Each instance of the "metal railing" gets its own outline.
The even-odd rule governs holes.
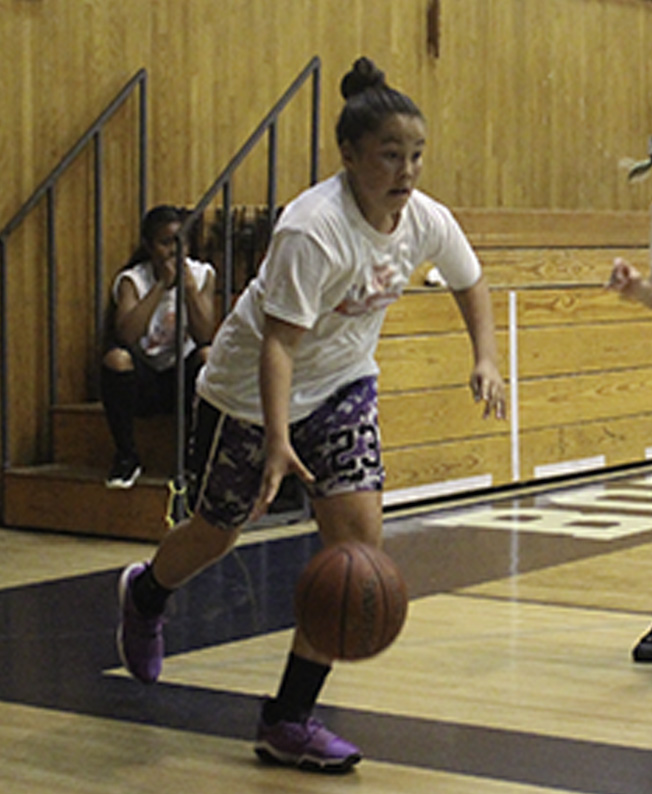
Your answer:
[[[58,181],[78,156],[92,143],[94,150],[94,270],[95,283],[94,310],[96,339],[101,337],[104,298],[103,291],[104,226],[103,217],[103,132],[105,125],[136,89],[139,89],[139,171],[138,175],[140,216],[144,216],[147,200],[147,75],[145,69],[140,69],[128,82],[37,188],[9,222],[0,231],[0,431],[2,435],[2,469],[6,470],[10,465],[10,444],[9,397],[8,388],[10,373],[8,354],[7,270],[8,266],[7,240],[45,196],[46,202],[46,244],[48,295],[49,399],[51,407],[57,404],[58,349],[56,314],[57,292],[57,253],[55,227],[56,209],[56,188]]]
[[[49,386],[50,408],[57,404],[58,343],[56,329],[57,285],[57,254],[55,229],[56,207],[56,185],[61,176],[88,145],[94,146],[94,225],[95,331],[97,340],[101,338],[104,313],[104,287],[103,266],[104,252],[103,185],[102,173],[103,157],[102,135],[104,126],[135,90],[139,88],[139,199],[140,219],[147,210],[147,74],[142,68],[124,87],[5,226],[0,231],[0,431],[2,435],[2,470],[10,467],[10,418],[8,385],[10,376],[7,336],[7,240],[44,197],[47,203],[47,231]],[[279,116],[306,82],[312,79],[312,88],[309,180],[311,185],[317,181],[319,165],[320,83],[321,61],[316,55],[308,63],[274,105],[185,219],[177,235],[177,271],[182,274],[184,249],[193,224],[200,218],[221,190],[223,203],[222,270],[223,315],[228,313],[233,298],[234,286],[233,230],[231,224],[233,175],[263,136],[268,135],[267,170],[267,208],[271,232],[277,212],[277,132]],[[175,439],[176,461],[174,483],[174,495],[185,494],[185,403],[183,345],[183,325],[180,321],[177,325],[177,357]],[[182,317],[185,295],[183,276],[177,278],[177,317]],[[173,516],[181,517],[185,508],[184,499],[174,498]]]
[[[206,210],[218,193],[222,190],[223,214],[222,257],[223,317],[230,311],[233,296],[234,271],[233,252],[233,236],[231,222],[233,175],[263,136],[268,135],[267,170],[267,204],[270,232],[275,220],[277,208],[277,127],[280,114],[305,83],[312,78],[311,132],[310,139],[310,185],[315,184],[318,178],[319,162],[320,86],[321,62],[316,55],[308,63],[260,123],[223,171],[216,179],[183,223],[177,235],[177,284],[176,309],[177,317],[181,319],[185,300],[185,294],[183,274],[183,260],[185,247],[192,225]],[[182,518],[185,510],[185,386],[183,323],[178,322],[176,329],[176,355],[177,359],[175,437],[176,462],[175,466],[173,518]]]

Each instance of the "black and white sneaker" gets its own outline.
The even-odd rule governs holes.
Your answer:
[[[141,468],[140,463],[137,457],[132,455],[127,457],[122,456],[117,452],[105,483],[107,488],[114,489],[127,489],[133,486],[141,473]]]
[[[632,650],[632,657],[635,662],[652,662],[652,628],[650,628],[646,634],[642,636]]]

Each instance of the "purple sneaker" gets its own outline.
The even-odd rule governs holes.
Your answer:
[[[260,759],[266,762],[294,766],[305,770],[332,773],[346,773],[362,759],[362,753],[356,746],[330,732],[323,724],[312,717],[303,722],[292,722],[282,721],[268,726],[261,717],[258,727],[255,750]]]
[[[133,563],[122,572],[118,587],[118,593],[121,618],[117,631],[117,646],[120,658],[129,672],[143,683],[152,683],[157,680],[161,672],[164,653],[163,626],[163,617],[159,615],[152,618],[147,618],[141,615],[134,606],[131,594],[131,585],[134,579],[147,568],[146,563]]]

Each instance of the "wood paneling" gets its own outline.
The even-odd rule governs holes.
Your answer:
[[[11,495],[6,504],[4,521],[9,526],[40,527],[58,531],[107,537],[133,538],[143,540],[160,540],[167,529],[165,521],[168,504],[168,495],[159,481],[145,477],[141,478],[137,489],[121,490],[107,489],[102,480],[85,470],[66,469],[52,465],[37,472],[30,468],[14,469],[5,474],[7,488]],[[69,508],[75,504],[75,511]]]
[[[387,338],[380,341],[377,353],[377,357],[381,370],[379,385],[382,390],[392,391],[396,389],[403,391],[427,388],[435,383],[442,387],[467,383],[473,362],[471,346],[466,334],[449,333],[441,336],[418,336]],[[505,354],[502,361],[506,361]]]
[[[519,390],[520,423],[522,430],[574,424],[576,422],[603,421],[644,413],[650,406],[650,395],[652,387],[652,367],[619,371],[605,371],[597,374],[573,375],[520,381]],[[587,454],[597,454],[598,450],[587,450]],[[638,448],[640,438],[633,440]]]
[[[54,409],[52,418],[53,450],[53,459],[56,463],[72,465],[78,468],[85,466],[99,469],[102,478],[108,470],[115,451],[101,403],[65,405]],[[174,417],[168,414],[149,417],[136,417],[134,425],[135,442],[143,464],[143,470],[150,476],[169,478],[175,473],[176,453],[175,443],[176,433]]]
[[[652,412],[619,417],[610,415],[605,421],[589,416],[564,423],[554,422],[546,427],[522,430],[520,441],[520,458],[522,479],[533,479],[536,467],[567,461],[576,461],[603,455],[607,466],[620,466],[646,459],[646,450],[652,446]]]
[[[149,121],[149,201],[193,205],[304,65],[315,53],[322,58],[321,176],[339,167],[332,129],[340,109],[339,81],[354,59],[364,52],[385,68],[389,81],[415,98],[430,123],[422,187],[454,208],[478,250],[494,293],[499,328],[505,328],[507,288],[538,287],[519,296],[519,311],[535,323],[601,321],[611,300],[616,323],[640,314],[597,289],[607,276],[613,255],[626,254],[643,267],[647,261],[649,183],[628,184],[619,162],[624,157],[644,158],[652,126],[650,38],[652,33],[652,3],[625,0],[441,0],[441,52],[437,59],[427,53],[426,22],[428,0],[351,0],[344,9],[339,0],[203,0],[140,2],[129,0],[0,0],[0,109],[1,227],[132,75],[143,66],[148,71]],[[45,456],[49,448],[44,211],[41,207],[9,244],[8,322],[10,355],[11,458],[26,464]],[[94,395],[96,349],[92,333],[92,155],[85,152],[56,191],[59,311],[57,388],[62,401],[80,401]],[[135,138],[137,102],[134,96],[108,125],[104,141],[105,276],[107,283],[138,241]],[[304,87],[279,123],[279,204],[307,185],[309,86]],[[402,334],[398,325],[412,323],[412,333],[460,332],[452,300],[436,296],[432,318],[419,312],[398,322],[398,308],[388,316],[387,334]],[[267,144],[263,140],[234,182],[235,203],[257,205],[265,201]],[[432,375],[469,369],[461,341],[445,342],[456,365],[433,364]],[[550,291],[551,286],[595,285],[594,292]],[[551,332],[556,345],[563,345],[563,333]]]
[[[490,473],[494,485],[534,479],[540,466],[574,467],[586,459],[601,459],[609,467],[644,460],[652,444],[652,410],[649,397],[652,386],[652,313],[644,307],[622,299],[604,288],[615,255],[623,255],[645,268],[649,253],[643,242],[648,223],[647,213],[623,213],[620,232],[617,214],[577,212],[577,229],[573,224],[574,213],[474,210],[457,213],[484,265],[492,293],[502,373],[508,380],[510,355],[514,355],[518,386],[518,406],[509,406],[510,418],[516,412],[517,424],[483,420],[478,406],[473,403],[467,384],[471,363],[470,347],[453,299],[443,288],[414,287],[389,309],[378,348],[381,425],[388,474],[387,488],[406,488]],[[515,307],[515,326],[509,330],[508,309],[511,294]],[[518,470],[511,471],[514,458],[518,461]],[[630,234],[636,245],[628,248]]]
[[[652,77],[648,44],[652,30],[652,9],[647,2],[606,0],[458,0],[441,2],[441,52],[438,60],[427,54],[427,0],[398,4],[389,0],[354,0],[347,4],[345,25],[340,0],[222,0],[218,11],[212,0],[164,1],[137,4],[127,0],[51,0],[47,3],[1,0],[0,73],[3,79],[0,161],[5,178],[0,203],[0,220],[6,220],[119,89],[142,66],[150,74],[151,201],[195,202],[305,63],[316,53],[323,59],[323,174],[339,164],[332,131],[340,107],[339,80],[352,61],[363,52],[378,60],[391,82],[414,97],[429,120],[432,142],[426,153],[423,185],[452,206],[623,210],[645,208],[650,197],[646,186],[628,186],[618,163],[623,156],[644,157],[652,120],[648,99]],[[280,197],[285,200],[306,184],[306,113],[308,89],[280,128]],[[265,171],[261,157],[238,178],[236,200],[252,204],[264,198]],[[333,36],[333,19],[341,23]]]
[[[508,428],[505,423],[483,420],[481,410],[475,403],[467,386],[431,388],[415,392],[397,392],[389,395],[383,392],[381,383],[380,413],[383,448],[388,449],[456,439],[475,439],[490,435],[508,434]]]
[[[569,375],[573,377],[582,373],[612,372],[647,367],[652,359],[652,320],[636,323],[600,325],[574,323],[571,316],[566,326],[524,329],[519,334],[518,352],[519,356],[519,377],[525,379]]]
[[[646,249],[604,248],[546,248],[544,244],[541,248],[519,249],[480,249],[480,258],[485,269],[488,281],[493,286],[509,287],[546,285],[553,284],[566,286],[588,284],[598,287],[605,284],[609,276],[614,257],[623,256],[642,269],[646,269]]]
[[[648,45],[652,28],[652,9],[648,3],[611,0],[458,0],[442,3],[441,59],[435,63],[431,80],[420,74],[418,78],[435,89],[425,107],[430,113],[437,150],[433,157],[440,195],[458,194],[460,206],[514,207],[625,208],[647,201],[649,190],[629,187],[617,165],[623,156],[643,157],[651,125],[649,101],[650,58]]]
[[[537,327],[567,323],[611,322],[616,323],[636,322],[650,319],[649,310],[637,303],[619,299],[609,290],[597,288],[586,288],[574,285],[570,287],[552,289],[546,288],[518,291],[518,314],[519,324],[528,327]],[[605,263],[605,272],[609,269]],[[496,294],[497,301],[501,293]]]
[[[556,247],[573,248],[616,247],[629,246],[636,247],[647,246],[650,234],[650,217],[648,211],[630,211],[560,210],[556,209],[532,210],[508,208],[493,209],[488,207],[479,209],[469,208],[456,208],[454,213],[461,226],[465,229],[473,246],[480,248],[552,248]]]
[[[411,448],[391,449],[387,450],[384,457],[387,472],[386,483],[386,490],[415,488],[432,483],[438,484],[478,477],[491,476],[493,485],[499,485],[511,482],[510,453],[509,438],[507,434],[501,436],[494,436],[420,445]]]

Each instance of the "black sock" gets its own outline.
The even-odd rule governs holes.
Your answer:
[[[163,587],[156,580],[153,573],[151,564],[148,564],[144,571],[133,579],[131,594],[136,609],[145,617],[153,617],[159,615],[164,611],[167,600],[173,591]]]
[[[303,721],[310,715],[327,676],[330,671],[330,666],[317,663],[290,653],[285,670],[276,698],[266,702],[263,708],[263,718],[266,723],[273,724],[279,721],[299,722]]]
[[[103,365],[101,372],[101,393],[107,421],[119,455],[124,458],[136,457],[136,451],[134,439],[134,416],[136,408],[137,392],[137,383],[135,371],[115,371]]]

